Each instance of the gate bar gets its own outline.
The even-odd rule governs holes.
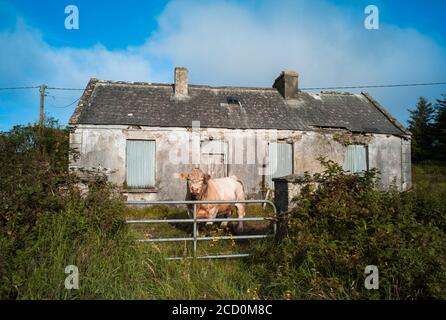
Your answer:
[[[181,257],[169,257],[165,259],[167,260],[173,260],[192,259],[213,259],[232,258],[241,258],[250,256],[250,254],[244,253],[242,254],[229,254],[211,255],[201,256],[195,257],[195,258],[191,256]]]
[[[274,221],[273,226],[273,234],[276,234],[277,228],[277,210],[274,203],[268,200],[239,200],[235,201],[229,200],[202,200],[194,201],[190,200],[174,201],[141,201],[127,201],[126,204],[137,205],[141,204],[160,205],[187,204],[193,204],[193,215],[192,219],[154,219],[128,220],[125,222],[129,224],[162,223],[193,223],[193,237],[165,238],[139,239],[138,242],[163,242],[186,241],[193,241],[193,257],[175,257],[167,258],[168,260],[189,259],[203,259],[226,258],[233,258],[250,256],[248,254],[227,254],[217,255],[197,256],[197,245],[198,241],[246,239],[259,239],[271,237],[269,234],[261,235],[229,236],[199,237],[197,225],[200,222],[248,221],[261,221],[270,220]],[[272,206],[275,217],[241,218],[225,218],[197,219],[197,204],[226,204],[246,203],[260,203],[269,204]]]
[[[245,236],[225,236],[203,237],[192,237],[170,238],[160,238],[140,239],[136,241],[141,242],[162,242],[183,241],[200,241],[221,240],[228,240],[235,239],[233,240],[246,239],[260,239],[265,238],[272,237],[272,235],[247,235]]]
[[[201,219],[199,218],[196,220],[198,223],[203,222],[221,222],[228,221],[226,222],[244,221],[248,222],[249,221],[256,221],[273,220],[277,220],[276,218],[270,217],[250,217],[246,218],[221,218],[209,219],[211,218]],[[126,222],[129,224],[141,224],[162,223],[187,223],[194,222],[194,219],[143,219],[141,220],[127,220]]]

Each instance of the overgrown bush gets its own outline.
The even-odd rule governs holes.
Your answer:
[[[10,132],[0,134],[0,280],[0,298],[15,298],[20,297],[33,275],[43,268],[56,259],[69,265],[75,256],[79,247],[85,248],[82,242],[91,240],[93,234],[98,237],[112,238],[119,235],[119,231],[124,225],[122,202],[114,197],[114,188],[98,175],[92,175],[89,184],[89,193],[84,197],[76,186],[79,179],[68,171],[68,131],[59,127],[56,120],[48,119],[42,135],[38,135],[38,126],[15,126]],[[47,277],[55,275],[50,270],[46,270]],[[46,279],[42,284],[55,283],[50,279]],[[58,270],[59,278],[64,276],[63,270]]]
[[[265,278],[265,284],[260,293],[262,297],[281,298],[286,291],[293,298],[348,299],[442,299],[446,298],[446,239],[444,229],[444,213],[445,199],[432,199],[426,190],[417,188],[409,192],[400,193],[395,190],[383,192],[376,188],[377,172],[371,171],[360,174],[348,174],[338,165],[330,161],[322,161],[326,171],[311,178],[320,182],[318,189],[314,190],[313,184],[309,183],[305,186],[301,195],[296,199],[296,207],[285,216],[288,227],[286,236],[274,244],[264,243],[251,262],[258,264],[258,276]],[[365,275],[364,271],[367,265],[376,265],[379,270],[379,290],[367,290],[364,285]]]
[[[446,164],[441,162],[433,162],[429,161],[414,165],[413,170],[414,190],[408,194],[412,197],[412,210],[416,215],[419,220],[426,224],[433,224],[446,232]]]
[[[136,243],[134,235],[124,223],[125,214],[130,210],[125,208],[116,191],[101,175],[90,174],[88,194],[84,195],[78,187],[79,179],[68,172],[68,130],[59,127],[56,121],[50,120],[46,124],[43,136],[38,136],[38,128],[33,125],[14,127],[11,131],[0,133],[0,299],[210,299],[242,299],[248,296],[246,291],[254,281],[241,262],[211,261],[167,261],[163,258],[167,254],[162,246]],[[79,290],[67,290],[64,285],[66,275],[65,267],[69,265],[76,265],[79,270]]]

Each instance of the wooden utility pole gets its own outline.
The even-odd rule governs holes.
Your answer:
[[[39,89],[40,95],[40,110],[39,127],[39,131],[40,137],[43,133],[44,119],[44,103],[45,91],[47,87],[45,84],[42,84]]]

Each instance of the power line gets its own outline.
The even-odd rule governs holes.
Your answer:
[[[442,85],[446,85],[446,81],[444,82],[434,82],[420,83],[398,84],[394,84],[372,85],[362,85],[346,86],[324,87],[312,87],[300,88],[300,90],[327,90],[350,89],[374,88],[381,88],[404,87],[425,86]],[[0,87],[0,90],[10,90],[31,89],[37,89],[41,86],[21,86],[19,87]],[[77,91],[82,91],[86,89],[82,88],[58,87],[47,87],[48,90],[54,90]]]
[[[85,89],[77,88],[69,88],[53,87],[48,87],[48,89],[53,90],[62,90],[77,91],[82,90],[82,91]]]
[[[48,93],[47,96],[48,97],[52,98],[53,101],[61,99],[64,100],[68,100],[72,101],[74,97],[73,95],[67,96],[63,96],[51,94]]]
[[[41,87],[39,86],[20,86],[16,87],[0,87],[0,90],[13,90],[30,89],[37,89]],[[76,91],[83,90],[85,89],[77,88],[70,88],[52,87],[47,87],[47,89],[56,90],[65,90]]]
[[[51,106],[54,108],[67,108],[73,105],[80,100],[81,97],[78,98],[71,103],[67,105],[63,106]]]
[[[20,87],[4,87],[0,88],[0,90],[14,90],[31,89],[37,89],[41,87],[39,86],[22,86]]]
[[[432,82],[428,83],[423,83],[401,84],[397,84],[375,85],[370,85],[350,86],[328,87],[320,87],[304,88],[300,88],[300,90],[325,90],[350,89],[371,88],[381,88],[402,87],[406,87],[423,86],[442,85],[446,85],[446,82]]]

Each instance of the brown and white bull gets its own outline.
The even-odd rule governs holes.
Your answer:
[[[187,181],[187,191],[186,200],[231,200],[235,201],[240,200],[245,200],[245,195],[242,182],[235,176],[212,179],[209,174],[205,173],[198,168],[194,168],[190,173],[181,173],[180,178]],[[226,203],[224,204],[201,204],[197,205],[197,218],[208,219],[213,219],[219,216],[224,216],[229,217],[234,207],[238,208],[237,209],[238,218],[243,218],[245,215],[245,207],[243,203],[239,203],[231,204]],[[241,220],[238,224],[237,229],[239,232],[243,230],[243,223]],[[225,227],[228,222],[223,222],[220,227]],[[207,222],[206,225],[212,225],[212,222]]]

